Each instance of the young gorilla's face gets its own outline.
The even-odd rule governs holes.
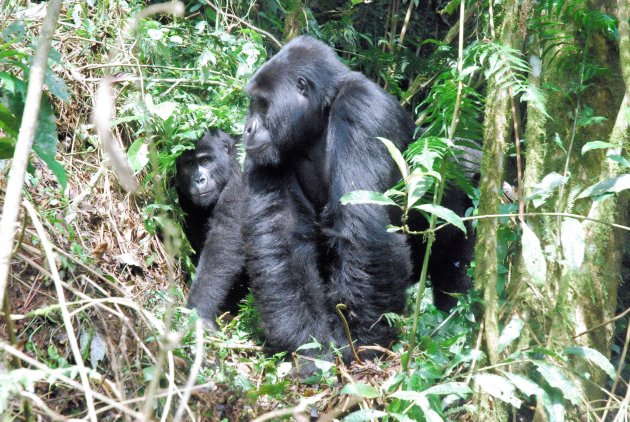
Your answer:
[[[194,150],[188,150],[178,157],[176,163],[177,172],[176,177],[176,186],[181,202],[186,201],[196,209],[211,209],[216,203],[230,176],[230,164],[228,150],[231,140],[228,135],[222,132],[208,132],[196,145]]]

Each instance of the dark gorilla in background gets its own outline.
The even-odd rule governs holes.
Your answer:
[[[289,43],[253,76],[246,88],[250,98],[250,108],[245,130],[247,196],[243,224],[248,272],[269,348],[292,351],[315,338],[325,346],[343,347],[349,343],[335,308],[340,302],[347,306],[345,313],[356,345],[388,345],[395,337],[395,330],[388,326],[383,313],[402,311],[411,274],[410,250],[404,236],[385,231],[392,217],[387,208],[373,205],[342,206],[339,199],[347,192],[362,189],[383,192],[394,185],[401,177],[391,157],[377,136],[389,139],[403,151],[412,139],[415,124],[394,98],[360,73],[350,71],[326,45],[309,37],[301,37]],[[347,346],[342,352],[346,361],[350,356]]]
[[[192,260],[197,264],[196,279],[190,290],[187,303],[188,308],[196,308],[201,316],[212,325],[217,313],[228,311],[235,313],[238,309],[238,303],[246,294],[245,262],[241,229],[243,198],[243,186],[241,170],[236,157],[236,148],[234,140],[222,130],[211,129],[196,144],[195,149],[184,152],[177,160],[176,187],[181,207],[186,212],[184,231],[195,252]]]

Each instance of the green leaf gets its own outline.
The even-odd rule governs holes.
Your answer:
[[[350,414],[343,418],[343,422],[362,422],[369,421],[387,416],[387,413],[382,411],[370,409],[364,410],[359,410]]]
[[[477,383],[484,392],[513,406],[518,409],[523,402],[515,396],[515,387],[507,378],[493,374],[482,374],[477,375],[474,377]]]
[[[7,137],[2,137],[0,140],[0,159],[8,159],[13,157],[16,143],[16,139]]]
[[[511,383],[527,397],[533,396],[538,397],[546,394],[543,388],[538,385],[529,379],[520,375],[506,372],[502,374],[511,381]]]
[[[144,139],[140,138],[135,141],[131,145],[128,150],[128,160],[131,167],[134,172],[137,172],[144,168],[149,161],[148,150],[148,145],[144,141]]]
[[[624,190],[630,189],[630,174],[622,174],[622,175],[599,182],[589,187],[582,192],[577,198],[578,199],[589,197],[594,197],[602,195],[608,193],[618,193]]]
[[[533,191],[526,199],[527,201],[532,200],[533,205],[537,208],[544,204],[544,203],[554,190],[566,183],[568,179],[555,172],[551,172],[545,176],[540,183],[534,185]]]
[[[564,350],[566,354],[574,355],[586,360],[597,366],[605,372],[612,380],[616,379],[615,369],[608,359],[602,354],[598,351],[594,349],[586,347],[579,347],[569,347]]]
[[[446,382],[448,383],[438,384],[421,392],[426,395],[432,394],[439,395],[445,395],[454,394],[463,399],[465,398],[473,392],[467,384],[462,382]]]
[[[406,379],[406,374],[404,373],[397,373],[392,376],[384,383],[380,386],[380,390],[384,393],[386,393],[395,388],[399,386],[402,381]]]
[[[44,81],[50,93],[58,98],[64,102],[68,102],[70,98],[69,90],[64,80],[61,78],[53,71],[49,68],[47,68],[44,79]]]
[[[344,386],[340,392],[340,394],[347,394],[352,395],[363,398],[373,398],[380,397],[380,394],[377,389],[370,385],[362,383],[352,383]]]
[[[388,205],[393,205],[397,206],[397,204],[390,198],[381,193],[369,191],[359,190],[360,191],[355,191],[345,194],[340,200],[342,205],[355,204],[365,204]]]
[[[4,104],[0,103],[0,127],[5,133],[13,138],[17,139],[18,133],[19,133],[20,121]]]
[[[62,192],[66,192],[67,186],[67,176],[65,170],[61,164],[55,160],[53,153],[52,155],[42,149],[41,146],[37,144],[33,146],[33,149],[42,160],[46,163],[48,167],[53,173],[57,179],[61,187]]]
[[[614,154],[609,154],[611,155],[607,155],[607,159],[618,163],[621,165],[626,168],[630,168],[630,161],[624,157],[620,155]]]
[[[433,214],[463,231],[466,234],[466,228],[464,225],[463,221],[459,216],[449,209],[438,205],[430,204],[421,204],[423,205],[414,206],[413,208]]]
[[[570,269],[574,271],[578,271],[583,263],[585,251],[585,234],[583,226],[578,220],[571,218],[565,218],[562,223],[561,228],[561,242],[566,265]]]
[[[424,392],[408,391],[399,391],[389,395],[389,397],[396,398],[403,400],[412,402],[421,408],[427,421],[430,422],[443,422],[443,420],[438,413],[431,409],[430,404]]]
[[[536,235],[527,224],[523,223],[522,226],[523,231],[522,238],[522,257],[525,263],[525,266],[535,285],[540,286],[544,284],[546,280],[546,262],[541,247],[540,242]]]
[[[403,179],[406,179],[408,175],[408,170],[407,165],[404,158],[402,154],[393,143],[389,140],[381,137],[377,137],[386,147],[388,151],[396,163],[402,175]]]
[[[581,392],[571,380],[558,368],[544,362],[533,362],[537,367],[537,371],[541,374],[547,383],[551,386],[558,389],[565,399],[569,400],[572,404],[577,405],[580,403]]]
[[[504,328],[500,335],[497,353],[503,352],[506,348],[511,343],[520,336],[522,330],[525,324],[523,320],[516,315],[514,315],[508,324]]]
[[[315,366],[323,372],[326,373],[330,371],[335,365],[334,363],[327,361],[319,359],[313,359],[313,362]]]
[[[419,173],[417,174],[410,174],[406,182],[408,193],[409,193],[407,207],[410,208],[418,202],[426,193],[432,185],[434,179],[424,174]]]
[[[582,147],[581,154],[583,155],[587,152],[593,150],[600,149],[604,149],[613,148],[617,146],[615,145],[607,142],[599,141],[592,141],[587,143]]]

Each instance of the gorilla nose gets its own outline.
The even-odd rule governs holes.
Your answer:
[[[247,135],[251,135],[256,132],[258,124],[257,119],[255,119],[247,126],[246,131]]]

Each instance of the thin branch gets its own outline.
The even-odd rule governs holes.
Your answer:
[[[47,61],[51,46],[51,42],[59,16],[62,0],[51,0],[48,4],[48,9],[43,25],[29,76],[28,86],[23,115],[9,175],[0,224],[0,241],[2,245],[0,249],[0,304],[3,300],[7,283],[15,234],[16,223],[19,211],[22,192],[26,170],[34,139],[35,131],[37,127],[45,73],[47,66]]]
[[[266,36],[279,47],[282,47],[282,44],[270,33],[255,26],[251,24],[239,17],[229,13],[225,12],[208,0],[205,0],[205,3],[215,10],[218,13],[223,15],[223,16],[231,18],[236,20],[242,24]]]
[[[185,409],[189,400],[195,384],[197,376],[201,367],[202,359],[204,355],[203,351],[204,339],[204,331],[201,319],[197,319],[195,325],[196,339],[195,358],[189,374],[187,382],[184,388],[184,394],[180,401],[180,405],[173,419],[173,422],[179,422],[183,415]]]
[[[66,304],[64,290],[62,282],[56,266],[55,257],[51,244],[48,239],[44,228],[35,209],[29,201],[24,200],[23,204],[26,209],[39,237],[46,256],[54,284],[61,314],[72,353],[79,371],[80,377],[83,385],[89,419],[93,422],[97,422],[96,410],[94,404],[93,392],[91,389],[88,377],[88,372],[84,363],[72,323],[72,320]]]
[[[9,354],[18,358],[22,361],[50,376],[50,377],[63,382],[69,386],[80,391],[84,391],[82,384],[64,375],[64,372],[69,372],[71,368],[62,368],[52,369],[47,366],[10,345],[4,343],[0,341],[0,349]],[[142,415],[138,413],[102,394],[94,391],[94,397],[113,408],[120,410],[123,413],[141,421],[143,420]]]

